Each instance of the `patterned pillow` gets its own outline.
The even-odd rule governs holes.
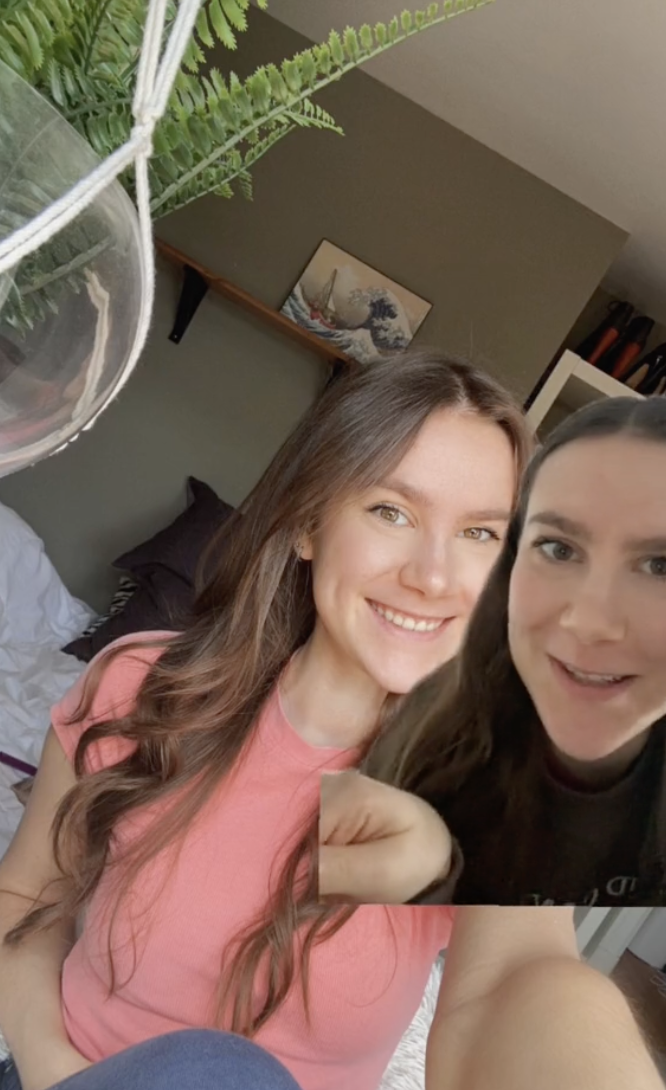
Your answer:
[[[121,613],[137,587],[137,583],[132,577],[126,576],[121,576],[119,580],[118,587],[115,593],[107,613],[97,617],[80,636],[82,638],[91,636],[95,632],[112,617]]]
[[[119,637],[145,631],[178,631],[188,622],[195,596],[195,575],[204,550],[220,528],[235,513],[233,508],[220,499],[206,483],[190,477],[188,481],[188,506],[173,522],[152,537],[116,559],[112,566],[124,573],[115,600],[116,606],[104,617],[99,619],[88,632],[69,643],[63,650],[87,663],[105,647]],[[220,552],[215,555],[216,564],[220,562]]]

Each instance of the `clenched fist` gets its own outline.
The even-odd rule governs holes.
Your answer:
[[[319,896],[322,901],[340,903],[404,904],[415,897],[428,886],[446,879],[451,868],[452,842],[448,829],[435,810],[418,797],[355,772],[322,774],[319,835]]]

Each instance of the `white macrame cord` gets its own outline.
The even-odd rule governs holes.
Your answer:
[[[140,259],[145,286],[136,332],[127,362],[107,400],[82,430],[90,428],[108,403],[118,394],[129,378],[143,350],[151,322],[155,290],[155,268],[153,246],[148,165],[153,150],[152,140],[155,127],[164,113],[200,8],[203,0],[181,0],[161,61],[159,57],[168,0],[151,0],[147,14],[132,110],[134,125],[127,141],[95,169],[33,219],[0,242],[0,276],[42,245],[69,224],[123,171],[134,162],[136,177],[136,194],[140,241]]]

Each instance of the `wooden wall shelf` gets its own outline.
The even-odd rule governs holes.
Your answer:
[[[183,269],[190,269],[200,277],[211,290],[258,318],[278,332],[314,352],[325,360],[334,368],[340,365],[351,366],[356,365],[356,361],[317,336],[302,328],[280,313],[274,310],[231,282],[196,262],[187,255],[164,241],[155,239],[156,250],[167,260]],[[194,293],[193,308],[181,327],[180,335],[173,340],[179,341],[204,294]]]

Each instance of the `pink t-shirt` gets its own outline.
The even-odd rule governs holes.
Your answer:
[[[355,752],[311,746],[288,724],[276,689],[263,709],[244,759],[198,815],[180,852],[159,854],[143,871],[122,905],[111,932],[117,978],[117,992],[108,997],[108,909],[113,900],[110,873],[102,880],[87,911],[83,931],[63,965],[62,994],[65,1023],[73,1045],[94,1062],[152,1037],[183,1028],[212,1026],[222,950],[267,902],[269,886],[304,820],[317,805],[320,771],[349,767]],[[304,1090],[374,1090],[420,1002],[433,962],[450,938],[453,910],[445,907],[365,906],[333,937],[314,948],[310,960],[311,1025],[307,1025],[300,987],[294,987],[284,1004],[256,1036],[256,1041],[284,1064]],[[145,647],[121,655],[106,668],[89,719],[69,727],[66,722],[80,700],[83,678],[53,711],[53,728],[71,760],[82,731],[93,722],[120,716],[130,711],[142,681],[161,649]],[[88,766],[94,771],[125,756],[131,743],[113,738],[88,749]],[[149,814],[138,812],[123,823],[119,838],[133,837],[157,813],[154,806]]]

